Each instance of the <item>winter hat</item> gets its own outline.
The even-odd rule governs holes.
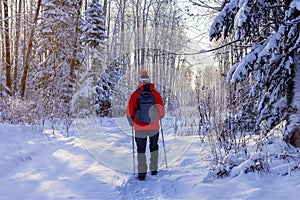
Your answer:
[[[144,70],[142,71],[141,72],[139,79],[140,82],[150,82],[150,78],[147,71]]]

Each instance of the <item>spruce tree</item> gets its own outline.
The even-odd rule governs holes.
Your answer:
[[[92,49],[97,48],[103,48],[106,42],[105,41],[108,37],[106,33],[107,29],[105,25],[105,17],[104,13],[103,8],[99,2],[95,0],[89,1],[88,8],[85,13],[85,19],[81,27],[82,31],[81,39],[88,47]]]
[[[234,36],[232,40],[239,41],[243,45],[250,46],[249,53],[245,53],[242,59],[234,64],[228,74],[228,82],[242,84],[246,81],[251,81],[251,86],[247,93],[240,94],[240,98],[245,100],[244,104],[250,105],[256,114],[257,112],[255,123],[258,130],[262,123],[267,124],[267,130],[271,129],[283,121],[287,119],[288,115],[289,100],[287,94],[291,90],[290,83],[294,79],[293,74],[295,66],[295,54],[299,54],[300,33],[299,18],[299,13],[300,9],[299,4],[296,0],[292,1],[275,1],[269,0],[265,1],[261,0],[255,2],[248,0],[242,1],[232,0],[225,2],[223,9],[213,22],[210,33],[211,39],[228,38]],[[246,118],[253,119],[253,113],[241,106],[243,111],[237,115],[241,114]]]
[[[82,85],[89,85],[89,87],[95,87],[95,91],[94,102],[96,105],[96,113],[101,116],[108,116],[108,113],[104,114],[100,114],[99,107],[111,107],[110,101],[108,100],[111,92],[109,92],[110,88],[107,81],[109,76],[105,70],[105,62],[106,54],[105,50],[106,40],[108,39],[108,35],[106,34],[107,28],[105,25],[105,14],[103,8],[99,2],[95,0],[91,0],[88,5],[88,8],[85,13],[85,18],[81,27],[82,33],[81,40],[85,46],[86,57],[88,58],[87,65],[88,71],[82,79]],[[85,100],[91,102],[90,97]],[[92,81],[90,81],[90,77],[92,77]]]

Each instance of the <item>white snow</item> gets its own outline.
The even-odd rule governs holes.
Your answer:
[[[249,7],[248,6],[248,2],[246,1],[240,1],[239,4],[239,9],[236,15],[235,16],[234,23],[234,27],[236,30],[235,36],[235,40],[239,40],[243,38],[245,34],[246,34],[244,29],[241,27],[246,26],[247,26],[247,19],[250,12],[251,12]]]
[[[273,199],[296,199],[300,194],[300,173],[296,172],[286,176],[264,175],[256,173],[237,173],[233,176],[220,179],[214,179],[209,176],[210,159],[208,146],[206,142],[202,143],[197,136],[174,136],[172,127],[168,127],[168,119],[164,119],[164,132],[168,164],[169,168],[165,167],[161,137],[160,138],[160,168],[157,176],[148,175],[146,181],[140,182],[133,177],[131,131],[125,118],[96,120],[92,118],[77,120],[72,135],[66,139],[59,130],[55,130],[55,136],[51,135],[52,131],[45,129],[43,134],[38,128],[26,126],[0,124],[0,154],[1,158],[0,165],[0,199],[7,199]],[[279,165],[277,170],[281,170]]]
[[[227,4],[215,19],[212,24],[209,35],[210,35],[210,40],[215,37],[216,40],[218,40],[222,32],[227,29],[226,24],[224,24],[225,20],[225,16],[235,15],[238,11],[237,5],[238,1],[239,0],[232,0]]]

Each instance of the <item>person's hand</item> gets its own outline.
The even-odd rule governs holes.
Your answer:
[[[129,124],[131,127],[135,125],[134,124],[133,120],[131,120],[130,119]]]
[[[127,117],[129,124],[131,127],[134,126],[134,122],[133,117]]]

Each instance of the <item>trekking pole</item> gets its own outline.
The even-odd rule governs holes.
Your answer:
[[[132,127],[132,147],[133,161],[133,166],[134,176],[135,174],[135,160],[134,147],[134,136],[133,125]]]
[[[165,146],[164,137],[162,125],[162,121],[160,118],[161,131],[162,135],[162,139],[164,152],[166,167],[167,169],[168,167],[167,160]]]

